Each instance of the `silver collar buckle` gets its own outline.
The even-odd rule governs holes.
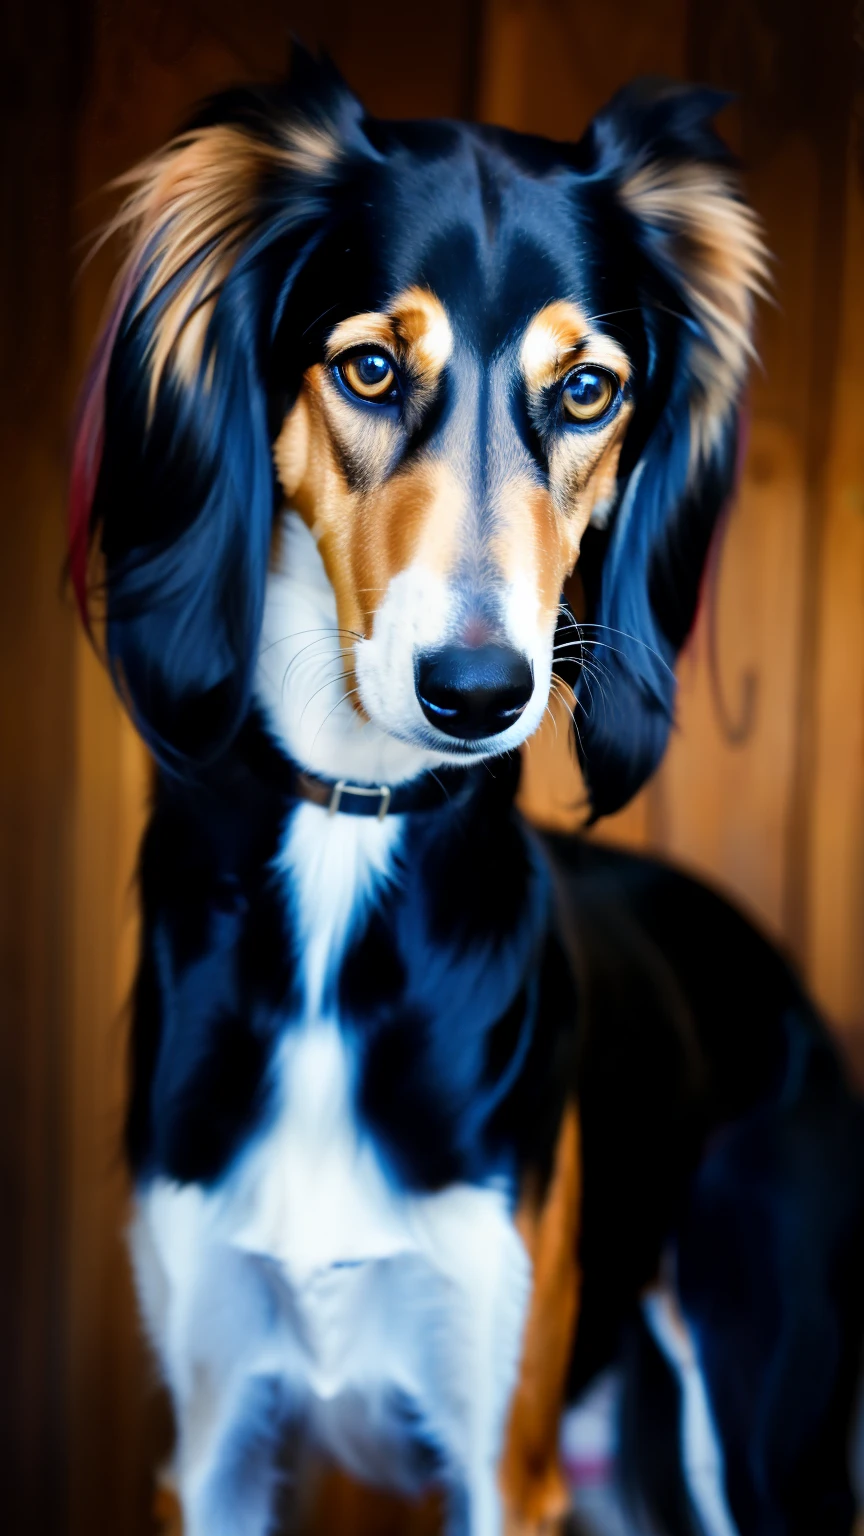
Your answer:
[[[339,780],[334,784],[327,810],[328,816],[333,816],[339,811],[343,794],[346,790],[349,794],[367,797],[377,797],[380,801],[377,813],[377,819],[383,822],[388,812],[392,796],[390,787],[385,785],[375,788],[355,785],[343,780]]]

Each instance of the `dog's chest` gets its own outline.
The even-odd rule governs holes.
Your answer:
[[[398,823],[327,815],[316,807],[302,807],[293,816],[280,862],[295,940],[301,1013],[283,1040],[274,1063],[276,1114],[263,1136],[247,1155],[231,1187],[232,1240],[242,1247],[277,1258],[291,1284],[302,1290],[310,1279],[334,1268],[390,1257],[413,1249],[413,1204],[389,1182],[375,1147],[359,1125],[354,1108],[357,1064],[352,1046],[338,1016],[338,974],[348,940],[363,921],[376,892],[393,874],[393,861],[399,834]],[[340,1286],[320,1289],[322,1305],[333,1311]]]
[[[350,1036],[339,1024],[334,983],[345,948],[380,884],[391,877],[399,824],[324,815],[315,807],[303,807],[291,821],[283,861],[302,978],[303,1014],[289,1029],[274,1062],[277,1112],[218,1191],[205,1199],[208,1257],[191,1288],[202,1287],[201,1308],[210,1283],[203,1269],[220,1265],[219,1252],[230,1251],[238,1279],[255,1287],[263,1260],[279,1298],[266,1358],[306,1405],[305,1415],[336,1456],[368,1473],[372,1456],[391,1454],[395,1445],[424,1439],[418,1419],[440,1440],[457,1408],[484,1327],[500,1339],[500,1371],[511,1371],[527,1292],[527,1265],[504,1188],[456,1184],[435,1195],[411,1194],[394,1180],[354,1111],[356,1065]]]

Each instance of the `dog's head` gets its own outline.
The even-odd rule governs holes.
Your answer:
[[[162,760],[175,767],[220,751],[250,708],[268,569],[274,560],[274,513],[294,508],[315,541],[333,593],[356,708],[385,733],[453,762],[513,749],[539,725],[554,672],[569,669],[576,695],[579,746],[595,812],[621,805],[654,767],[666,743],[674,697],[673,662],[693,619],[708,540],[733,476],[738,402],[750,351],[752,301],[765,269],[761,241],[709,120],[721,101],[709,92],[665,86],[630,88],[614,100],[575,147],[487,128],[446,123],[391,123],[370,119],[331,69],[299,55],[285,87],[222,96],[140,173],[120,221],[134,230],[132,250],[85,398],[74,482],[74,568],[95,531],[105,563],[108,656],[137,723]],[[562,590],[585,540],[583,625],[561,610]]]

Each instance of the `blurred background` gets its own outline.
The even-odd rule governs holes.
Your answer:
[[[777,307],[762,309],[742,484],[708,577],[699,623],[680,667],[679,725],[663,768],[635,803],[596,834],[670,855],[727,890],[791,952],[859,1071],[864,1064],[864,188],[862,177],[864,5],[834,0],[436,0],[431,10],[390,0],[92,0],[7,0],[2,25],[0,453],[3,487],[0,617],[2,848],[0,852],[0,1233],[0,1523],[13,1536],[143,1536],[149,1529],[150,1477],[166,1428],[136,1326],[122,1239],[126,1193],[118,1146],[124,1094],[126,1003],[135,949],[134,861],[147,796],[148,766],[79,627],[63,581],[65,484],[73,400],[118,254],[107,249],[81,270],[87,239],[115,206],[104,185],[166,139],[198,98],[228,83],[280,74],[292,33],[326,48],[372,111],[391,116],[457,115],[572,139],[619,84],[641,73],[712,82],[736,93],[721,125],[740,156],[775,259]],[[530,748],[522,793],[527,811],[550,824],[576,824],[579,786],[560,729]]]

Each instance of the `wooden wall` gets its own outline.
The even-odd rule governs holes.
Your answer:
[[[864,810],[864,295],[857,284],[864,254],[856,59],[849,6],[823,0],[819,50],[812,47],[812,7],[781,0],[610,0],[602,8],[573,0],[439,0],[432,15],[406,25],[403,0],[383,0],[362,19],[352,1],[210,0],[51,0],[41,7],[8,6],[4,179],[2,264],[5,328],[1,378],[5,480],[0,647],[3,708],[0,1094],[3,1210],[13,1240],[0,1255],[0,1439],[9,1455],[2,1524],[16,1536],[104,1536],[148,1530],[148,1475],[164,1430],[138,1338],[121,1238],[126,1192],[117,1148],[124,1093],[125,1003],[135,946],[134,857],[146,801],[147,765],[61,592],[63,487],[72,390],[98,322],[113,263],[105,251],[72,284],[77,242],[111,209],[98,189],[167,136],[196,98],[233,80],[279,73],[291,28],[326,45],[373,110],[394,115],[471,115],[571,138],[618,84],[640,72],[702,77],[741,91],[727,129],[750,165],[750,186],[777,257],[778,306],[760,318],[764,372],[753,381],[749,460],[696,635],[681,668],[680,724],[665,765],[647,791],[600,834],[667,851],[722,882],[789,943],[849,1042],[864,1019]],[[573,821],[574,770],[560,744],[547,739],[530,752],[525,797],[540,818]]]
[[[45,0],[37,33],[33,9],[10,6],[0,14],[0,56],[4,60],[3,153],[0,157],[0,274],[0,463],[2,467],[2,516],[0,522],[0,1133],[0,1519],[11,1532],[63,1531],[66,1412],[63,1391],[68,1234],[63,1176],[66,1132],[73,1110],[67,1085],[71,1019],[69,920],[72,866],[75,621],[60,597],[65,538],[64,521],[72,253],[71,202],[81,37],[75,8]]]

